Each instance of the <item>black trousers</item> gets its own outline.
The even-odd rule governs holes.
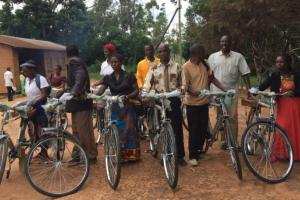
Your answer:
[[[179,159],[183,159],[183,158],[185,155],[184,149],[184,145],[183,140],[184,140],[183,135],[182,119],[181,108],[181,101],[179,98],[174,97],[169,99],[171,102],[171,111],[167,111],[166,113],[168,118],[171,119],[171,123],[175,136],[177,148],[177,154]]]
[[[7,87],[7,91],[8,101],[13,101],[14,89],[13,91],[12,87]]]
[[[201,152],[203,147],[208,127],[208,104],[204,105],[198,106],[191,106],[187,105],[187,116],[189,131],[189,158],[192,159],[199,159],[200,152]]]

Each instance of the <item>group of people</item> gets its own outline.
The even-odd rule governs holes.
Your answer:
[[[102,94],[108,88],[112,95],[121,95],[126,106],[122,107],[118,104],[114,104],[112,108],[112,118],[117,121],[117,126],[119,130],[123,161],[138,161],[141,155],[140,146],[140,137],[137,131],[137,115],[135,102],[139,100],[139,95],[141,91],[149,92],[153,90],[158,93],[176,90],[181,90],[183,98],[169,98],[171,107],[167,112],[167,117],[171,119],[171,123],[176,139],[178,162],[181,166],[186,165],[182,121],[181,104],[187,104],[187,117],[189,128],[188,146],[189,156],[188,163],[193,166],[198,165],[198,161],[204,158],[203,147],[208,125],[208,98],[199,96],[199,91],[205,89],[226,91],[233,89],[238,91],[240,76],[244,81],[247,89],[250,89],[250,69],[243,55],[231,50],[232,38],[228,35],[223,35],[220,40],[221,50],[210,55],[207,60],[204,47],[199,43],[193,44],[190,48],[190,59],[182,66],[171,59],[169,45],[161,44],[158,49],[159,59],[155,57],[153,45],[146,44],[144,49],[145,58],[138,63],[135,75],[126,71],[123,64],[123,59],[113,44],[104,45],[104,53],[106,60],[102,63],[100,73],[104,77],[91,86],[99,87],[98,94]],[[47,126],[41,105],[45,104],[47,96],[46,89],[49,85],[48,81],[53,85],[71,93],[75,97],[66,103],[66,111],[72,114],[72,129],[86,151],[89,159],[93,162],[97,160],[97,150],[94,137],[92,121],[92,100],[86,98],[86,94],[90,91],[90,80],[86,65],[79,55],[79,51],[76,46],[72,45],[66,48],[68,60],[67,69],[67,78],[61,76],[61,67],[56,67],[53,74],[47,79],[42,76],[37,76],[35,68],[38,66],[32,61],[27,61],[21,65],[25,80],[25,90],[31,105],[35,108],[37,117],[37,124],[41,127]],[[300,160],[300,137],[297,133],[300,128],[300,76],[292,69],[290,56],[284,54],[277,56],[275,64],[276,68],[259,87],[260,91],[268,88],[277,93],[289,92],[287,97],[281,97],[278,102],[277,109],[277,121],[289,134],[296,160]],[[227,107],[232,127],[236,142],[238,138],[238,92]],[[227,149],[225,142],[221,148]]]

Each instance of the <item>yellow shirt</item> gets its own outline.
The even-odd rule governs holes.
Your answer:
[[[151,69],[154,66],[159,64],[159,59],[157,58],[155,58],[153,62],[150,61],[146,58],[142,60],[138,63],[137,68],[136,76],[138,87],[141,88],[143,87],[146,76],[150,66]]]

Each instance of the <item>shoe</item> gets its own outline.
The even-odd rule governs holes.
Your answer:
[[[195,166],[199,165],[198,164],[198,161],[195,159],[190,159],[188,162],[189,165],[194,167]]]
[[[187,164],[187,162],[183,159],[185,158],[178,158],[178,164],[181,166],[186,166]]]

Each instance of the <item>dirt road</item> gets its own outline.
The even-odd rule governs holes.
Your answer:
[[[300,176],[299,163],[296,164],[290,178],[285,182],[280,184],[274,185],[267,184],[255,178],[248,170],[244,162],[242,162],[243,170],[243,181],[239,181],[235,174],[231,164],[228,152],[219,149],[220,143],[215,143],[213,147],[208,153],[211,159],[200,161],[199,166],[193,168],[188,166],[179,168],[179,180],[177,190],[173,191],[169,188],[164,178],[163,170],[158,161],[152,157],[149,153],[144,153],[144,149],[148,149],[148,141],[142,141],[142,160],[137,163],[126,164],[122,165],[122,169],[121,180],[118,188],[115,192],[109,187],[105,180],[103,156],[103,148],[99,146],[99,156],[97,164],[91,165],[90,175],[83,188],[75,194],[62,198],[63,199],[129,199],[202,199],[206,200],[225,199],[259,200],[272,199],[288,200],[293,199],[300,199]],[[18,161],[13,164],[12,174],[8,180],[4,179],[0,189],[0,200],[49,199],[49,198],[40,194],[33,189],[22,174],[18,171]],[[240,126],[240,136],[244,128],[246,109],[240,106],[239,118]],[[14,138],[16,136],[18,123],[16,122],[6,126],[7,131],[11,133]],[[185,131],[185,135],[186,153],[187,151],[187,134]]]

